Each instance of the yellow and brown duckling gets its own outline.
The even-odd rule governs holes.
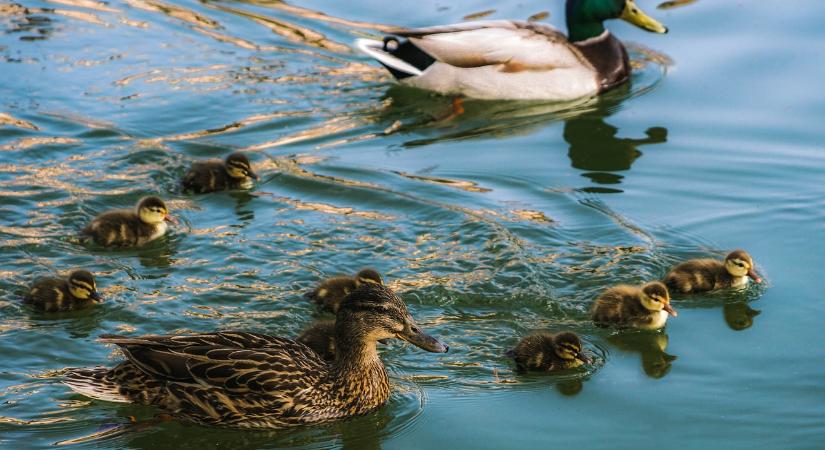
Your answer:
[[[597,325],[637,328],[644,329],[659,329],[665,326],[668,316],[677,316],[676,310],[671,307],[669,293],[666,286],[662,282],[654,281],[645,284],[641,287],[625,285],[619,285],[608,289],[599,296],[591,309],[591,317]]]
[[[322,320],[316,322],[304,329],[301,333],[295,340],[309,347],[319,355],[326,361],[333,361],[335,357],[335,320]]]
[[[756,274],[752,257],[745,250],[735,250],[727,255],[724,261],[707,258],[689,260],[676,266],[666,275],[664,280],[671,291],[684,294],[688,294],[735,287],[746,287],[750,279],[757,283],[761,283],[761,278]]]
[[[402,300],[388,288],[374,283],[366,283],[346,297],[338,312],[335,328],[336,360],[329,364],[308,347],[293,340],[247,332],[223,332],[188,335],[130,337],[107,335],[100,340],[120,346],[126,360],[114,368],[71,369],[63,381],[77,392],[96,399],[157,406],[179,418],[199,424],[252,429],[276,429],[327,422],[369,413],[385,404],[391,393],[386,370],[375,349],[378,339],[399,338],[430,352],[445,353],[449,348],[419,329]]]
[[[363,269],[357,273],[354,277],[342,276],[329,278],[323,281],[313,290],[304,295],[318,305],[320,310],[337,313],[340,304],[347,295],[362,285],[370,283],[374,284],[383,285],[383,280],[380,274],[376,270],[370,269]]]
[[[591,361],[584,353],[580,338],[573,332],[562,332],[555,334],[542,332],[533,334],[524,338],[512,349],[507,352],[507,356],[511,357],[515,360],[518,372],[537,371],[548,372],[576,368]]]
[[[224,161],[216,160],[200,161],[193,163],[191,167],[182,180],[184,189],[199,193],[205,193],[225,190],[248,189],[252,187],[253,181],[258,179],[258,175],[253,170],[250,162],[246,155],[239,152],[235,152],[226,157]]]
[[[71,311],[85,308],[95,303],[101,303],[102,299],[97,291],[94,275],[85,270],[74,270],[65,278],[51,277],[38,279],[32,284],[24,298],[24,302],[41,311],[48,312]]]
[[[155,196],[148,196],[141,199],[137,204],[134,210],[114,210],[106,212],[98,216],[87,226],[83,229],[83,233],[89,236],[99,245],[110,247],[130,247],[139,246],[165,235],[167,228],[167,222],[178,223],[170,214],[167,207],[163,200]]]

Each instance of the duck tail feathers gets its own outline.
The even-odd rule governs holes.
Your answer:
[[[110,369],[106,367],[97,367],[93,368],[83,368],[69,369],[61,383],[68,385],[75,392],[94,399],[113,402],[131,403],[131,400],[121,394],[119,386],[106,378]]]
[[[356,48],[363,53],[375,59],[387,68],[395,78],[400,79],[423,75],[423,70],[398,56],[393,51],[388,48],[388,44],[393,42],[398,46],[414,45],[408,41],[400,44],[396,38],[388,37],[383,42],[377,40],[360,38],[355,41]],[[428,55],[424,54],[430,59],[424,69],[435,61]],[[416,48],[419,52],[424,53],[421,50]]]

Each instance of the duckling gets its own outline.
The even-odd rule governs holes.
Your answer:
[[[342,300],[351,292],[366,283],[371,283],[383,285],[383,280],[380,274],[376,270],[370,269],[363,269],[357,273],[354,277],[342,276],[329,278],[323,281],[313,290],[305,294],[305,297],[311,300],[318,305],[320,310],[336,313]]]
[[[591,317],[597,325],[639,328],[644,329],[658,329],[664,327],[669,315],[676,317],[678,312],[670,306],[670,297],[666,286],[662,282],[654,281],[645,284],[641,287],[625,285],[618,285],[607,290],[598,297],[591,310]]]
[[[226,157],[224,161],[217,160],[199,161],[194,163],[182,180],[183,187],[196,193],[206,193],[224,190],[243,189],[251,189],[254,180],[258,180],[258,175],[252,170],[251,165],[246,155],[240,152],[235,152]]]
[[[415,322],[403,301],[390,288],[374,283],[366,283],[346,296],[338,311],[335,327],[336,360],[330,364],[305,345],[289,339],[248,332],[229,331],[188,335],[153,335],[134,337],[103,335],[101,341],[118,345],[127,359],[113,368],[70,369],[62,381],[76,392],[96,399],[156,406],[177,417],[197,424],[252,429],[278,429],[333,421],[369,413],[383,406],[391,395],[387,372],[376,350],[378,339],[399,338],[432,353],[447,353],[448,347],[422,331]]]
[[[755,283],[761,283],[761,279],[755,272],[752,257],[745,251],[740,249],[732,252],[727,255],[724,261],[720,261],[713,259],[695,259],[684,262],[673,268],[666,276],[664,280],[669,288],[677,293],[690,294],[734,287],[739,288],[747,286],[749,279],[753,279]]]
[[[65,278],[50,277],[36,280],[29,289],[24,298],[24,303],[32,305],[35,309],[46,312],[68,311],[86,308],[95,302],[100,303],[102,299],[97,291],[94,276],[86,270],[74,270]]]
[[[550,372],[578,367],[591,361],[584,355],[580,339],[574,332],[563,332],[556,334],[542,332],[533,334],[524,338],[512,349],[507,352],[507,356],[511,357],[515,360],[518,371],[523,373],[529,370]]]
[[[322,320],[314,323],[302,331],[300,335],[295,340],[309,347],[319,355],[326,361],[333,361],[335,357],[335,320]]]
[[[170,215],[164,201],[155,196],[148,196],[141,199],[137,204],[134,210],[114,210],[106,212],[96,217],[88,226],[83,229],[83,233],[92,237],[96,244],[108,247],[127,247],[138,246],[163,236],[167,230],[166,222],[177,223],[176,219]]]

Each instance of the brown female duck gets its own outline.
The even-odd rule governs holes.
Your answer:
[[[598,297],[591,310],[591,317],[597,325],[639,328],[644,329],[658,329],[664,327],[669,315],[676,317],[677,313],[670,305],[670,298],[666,286],[660,282],[655,281],[647,283],[641,287],[622,285],[615,286],[605,291]]]
[[[139,246],[163,236],[167,230],[166,222],[177,223],[175,219],[170,215],[165,203],[159,198],[155,196],[148,196],[141,199],[137,204],[134,210],[114,210],[106,212],[98,216],[87,226],[82,230],[83,234],[90,236],[99,245],[110,247],[130,247]]]
[[[665,277],[664,281],[672,291],[685,294],[704,292],[713,290],[747,286],[749,279],[753,279],[755,283],[761,283],[761,279],[754,270],[754,264],[750,255],[745,250],[735,250],[727,255],[724,261],[712,259],[695,259],[684,262],[674,267]]]
[[[547,372],[575,368],[589,362],[589,358],[584,354],[580,338],[573,332],[563,332],[556,334],[541,332],[525,337],[512,349],[508,351],[507,355],[514,359],[519,372],[525,372],[529,370]]]
[[[50,277],[38,279],[32,284],[24,298],[24,303],[32,305],[35,309],[46,312],[68,311],[82,309],[102,300],[97,291],[94,276],[86,270],[74,270],[65,278]]]
[[[376,270],[370,269],[363,269],[357,273],[354,277],[342,276],[329,278],[323,281],[313,290],[304,295],[318,305],[320,310],[336,313],[342,301],[348,294],[366,283],[370,283],[383,285],[383,280],[380,274]]]
[[[375,283],[367,283],[351,293],[342,304],[336,319],[335,338],[337,357],[333,363],[325,363],[319,355],[304,345],[292,340],[248,332],[224,332],[179,336],[144,336],[140,337],[104,336],[101,341],[118,345],[127,359],[114,368],[72,369],[63,381],[77,392],[98,399],[158,406],[177,417],[199,424],[243,428],[275,429],[326,422],[368,413],[381,407],[389,398],[390,388],[387,373],[376,351],[377,339],[400,338],[430,352],[445,353],[449,348],[423,332],[416,324],[402,300],[389,289]]]

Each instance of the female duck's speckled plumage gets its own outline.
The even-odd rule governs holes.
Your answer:
[[[250,162],[245,154],[237,152],[231,154],[223,161],[217,160],[201,161],[195,162],[183,178],[182,182],[184,189],[197,193],[206,193],[224,190],[245,189],[252,187],[252,179],[258,180],[258,176],[252,169]]]
[[[106,335],[101,341],[119,345],[127,359],[115,368],[72,369],[63,381],[76,391],[98,399],[155,405],[181,418],[200,424],[244,428],[278,428],[323,422],[368,413],[382,406],[389,398],[390,388],[387,373],[376,351],[376,340],[384,338],[398,337],[431,352],[446,352],[447,348],[418,328],[401,299],[385,286],[369,283],[352,292],[342,305],[336,320],[336,361],[328,363],[306,346],[292,340],[253,333],[237,332],[208,333],[188,336],[148,336],[132,338]]]
[[[563,332],[556,334],[544,332],[533,334],[524,338],[512,349],[506,354],[514,359],[519,372],[525,372],[529,370],[547,372],[568,369],[578,367],[588,362],[589,358],[584,355],[581,341],[575,333],[569,332]]]
[[[355,41],[358,48],[384,65],[400,83],[445,94],[487,99],[508,99],[565,101],[590,96],[607,90],[627,81],[631,73],[627,52],[622,43],[603,27],[603,22],[609,19],[620,18],[649,31],[665,33],[668,29],[640,11],[632,0],[567,0],[566,14],[569,37],[548,25],[519,21],[479,21],[416,29],[399,28],[389,31],[393,34],[382,41],[363,39]]]
[[[320,310],[337,313],[339,307],[344,298],[351,292],[366,283],[383,284],[383,280],[380,274],[376,271],[372,269],[363,269],[357,273],[354,277],[342,276],[329,278],[323,281],[313,290],[304,295],[318,305]]]
[[[625,285],[618,285],[607,290],[598,297],[591,310],[591,317],[597,325],[607,326],[628,327],[646,329],[658,329],[664,327],[669,315],[676,316],[676,312],[670,305],[670,298],[666,286],[657,281],[647,283],[641,287]]]
[[[167,230],[167,222],[175,223],[175,219],[169,215],[166,205],[159,197],[149,196],[141,199],[133,210],[115,210],[106,212],[98,216],[82,230],[83,234],[90,236],[98,245],[109,247],[130,247],[139,246],[163,236]]]
[[[68,311],[82,309],[102,300],[97,291],[94,277],[90,272],[83,270],[74,270],[65,278],[48,277],[36,280],[29,289],[24,298],[24,302],[31,305],[36,309],[46,312]]]
[[[724,261],[712,259],[695,259],[681,263],[673,268],[665,277],[664,281],[672,291],[685,294],[711,291],[712,290],[746,286],[750,277],[757,283],[761,283],[761,278],[755,273],[753,260],[745,250],[735,250],[727,255]]]

